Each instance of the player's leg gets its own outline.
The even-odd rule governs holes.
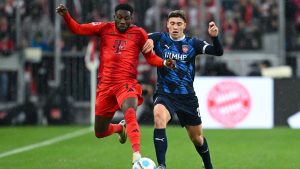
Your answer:
[[[197,125],[193,126],[187,125],[185,127],[191,140],[193,143],[198,153],[201,157],[203,161],[205,168],[206,169],[213,169],[213,167],[211,161],[209,149],[207,141],[203,135],[203,132],[202,125]]]
[[[123,134],[124,128],[122,124],[114,124],[110,123],[115,113],[115,112],[119,107],[116,99],[109,92],[109,88],[107,87],[103,87],[101,88],[98,86],[96,98],[95,113],[95,125],[94,123],[95,134],[97,138],[101,138],[106,137],[115,133]]]
[[[161,168],[166,167],[166,155],[168,144],[167,140],[166,131],[167,123],[170,121],[171,117],[170,113],[169,112],[166,107],[162,104],[156,104],[154,107],[154,131],[153,138],[156,154],[158,164]]]
[[[138,103],[138,101],[136,97],[129,97],[123,102],[121,107],[121,111],[124,112],[124,118],[126,122],[126,132],[132,147],[133,153],[133,163],[139,159],[141,158],[140,151],[140,130],[136,116],[136,111]]]
[[[201,157],[203,161],[205,168],[206,169],[211,169],[213,168],[211,162],[210,154],[207,142],[203,135],[202,126],[202,122],[200,114],[198,99],[196,96],[187,95],[176,99],[177,100],[176,105],[179,110],[177,113],[179,121],[180,121],[181,125],[185,127],[190,138],[190,139],[193,143],[198,153]]]
[[[122,133],[123,131],[123,126],[120,124],[114,124],[110,123],[112,118],[113,117],[108,117],[96,115],[95,118],[95,125],[94,123],[95,134],[97,138],[102,138],[106,137],[115,133]]]
[[[141,158],[140,151],[140,130],[137,119],[136,114],[136,110],[138,105],[141,105],[143,101],[142,94],[142,89],[140,85],[134,80],[132,81],[129,81],[123,84],[118,85],[114,90],[114,95],[115,93],[118,103],[119,107],[120,107],[122,112],[124,112],[124,118],[126,122],[126,132],[133,150],[133,158],[132,162],[134,162]]]

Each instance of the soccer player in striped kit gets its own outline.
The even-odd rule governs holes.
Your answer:
[[[166,169],[166,157],[167,145],[166,128],[168,123],[172,118],[172,116],[176,113],[179,119],[181,126],[186,128],[188,134],[198,153],[202,158],[205,169],[211,169],[213,168],[208,147],[207,141],[203,135],[202,124],[199,108],[198,100],[194,90],[193,84],[195,73],[195,57],[199,54],[206,54],[220,56],[223,54],[223,49],[218,39],[218,28],[214,22],[210,22],[209,25],[208,32],[212,39],[213,45],[209,44],[205,41],[195,38],[186,36],[184,32],[187,22],[184,12],[180,10],[176,10],[169,13],[167,21],[167,26],[168,32],[159,32],[150,34],[149,39],[145,45],[142,51],[150,51],[154,44],[154,50],[157,55],[164,59],[171,58],[176,61],[176,69],[157,68],[157,72],[158,78],[156,91],[154,97],[154,135],[153,139],[155,147],[157,159],[159,165],[158,169]]]
[[[75,34],[89,36],[97,36],[101,39],[100,52],[100,64],[98,72],[98,82],[96,98],[95,113],[95,134],[97,138],[103,138],[111,135],[115,133],[119,133],[119,141],[124,144],[128,135],[132,148],[133,154],[132,164],[133,163],[141,158],[140,149],[140,131],[136,116],[136,112],[137,106],[143,103],[141,86],[137,83],[137,67],[139,54],[141,51],[148,37],[147,33],[143,29],[132,24],[133,20],[132,16],[133,12],[133,8],[127,4],[118,4],[115,8],[114,22],[94,22],[86,24],[78,24],[70,15],[66,7],[61,4],[56,9],[57,13],[63,16],[65,22],[69,29]],[[170,68],[174,68],[175,64],[171,59],[164,60],[157,56],[151,52],[143,53],[143,54],[149,64],[158,67],[168,66]],[[122,121],[118,124],[112,124],[111,121],[115,113],[119,109],[123,112],[125,121]]]

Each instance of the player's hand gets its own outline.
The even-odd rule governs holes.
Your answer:
[[[62,4],[60,4],[56,9],[56,11],[59,15],[64,16],[68,11],[66,7]]]
[[[217,37],[218,35],[218,28],[212,20],[209,24],[208,31],[209,35],[212,37]]]
[[[176,68],[176,60],[174,60],[170,58],[169,58],[165,60],[164,61],[164,66],[165,66],[173,70],[174,69]]]
[[[152,39],[148,39],[144,45],[142,49],[142,53],[147,53],[153,50],[154,46],[154,43]]]

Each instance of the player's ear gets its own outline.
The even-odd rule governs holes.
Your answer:
[[[131,23],[134,23],[134,19],[133,15],[130,15],[130,19]]]
[[[187,24],[188,23],[184,22],[184,30],[186,28]]]

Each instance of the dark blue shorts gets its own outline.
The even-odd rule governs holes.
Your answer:
[[[198,99],[196,95],[194,94],[183,95],[173,94],[168,94],[156,93],[154,96],[153,101],[154,99],[154,105],[158,104],[162,104],[167,108],[170,113],[170,114],[173,119],[174,114],[176,113],[178,117],[180,123],[182,127],[186,125],[194,126],[202,124],[199,107]]]

